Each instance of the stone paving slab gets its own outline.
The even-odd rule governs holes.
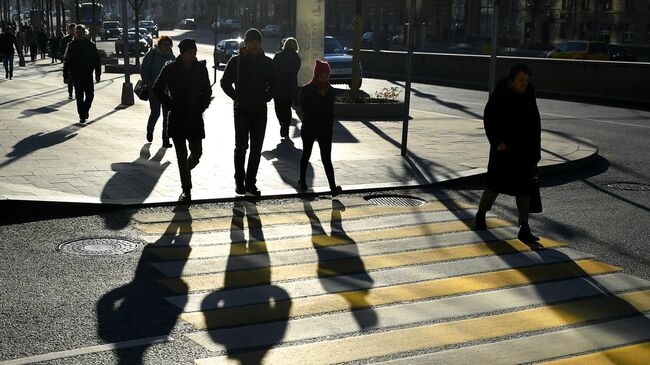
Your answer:
[[[148,115],[148,103],[136,99],[135,105],[126,107],[120,105],[123,76],[104,73],[102,82],[97,84],[89,121],[84,125],[78,124],[74,100],[68,100],[66,87],[62,82],[60,66],[40,61],[20,69],[20,76],[12,80],[0,79],[0,200],[111,204],[175,203],[181,191],[174,150],[161,148],[159,120],[153,143],[146,143],[145,132]],[[409,157],[400,156],[402,121],[336,121],[332,157],[338,182],[346,191],[423,185],[483,174],[487,165],[488,145],[480,120],[451,116],[424,110],[412,110],[409,128]],[[214,101],[205,113],[206,135],[202,160],[192,172],[194,187],[192,193],[194,200],[230,199],[235,197],[233,160],[234,138],[232,103],[216,84],[213,88]],[[291,139],[281,140],[272,104],[270,102],[267,129],[257,183],[264,196],[295,195],[302,149],[299,120],[295,117],[290,133]],[[586,139],[543,132],[541,169],[566,168],[597,155],[597,146]],[[328,192],[327,182],[319,156],[319,150],[315,145],[308,174],[308,183],[317,192]],[[132,83],[140,76],[132,75]]]

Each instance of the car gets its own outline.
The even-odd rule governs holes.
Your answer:
[[[146,40],[149,47],[153,47],[153,38],[149,32],[146,29],[140,28],[138,29],[141,36]],[[129,28],[128,31],[129,34],[134,34],[135,32],[135,28]]]
[[[231,30],[240,30],[241,28],[241,24],[239,20],[237,19],[228,19],[225,21],[230,31]]]
[[[100,38],[105,41],[111,38],[119,38],[122,33],[122,29],[118,21],[104,21],[101,28],[100,33]]]
[[[361,47],[364,48],[371,48],[373,47],[374,37],[374,32],[366,32],[362,35],[361,40]]]
[[[637,59],[633,53],[627,49],[623,47],[618,45],[608,44],[608,53],[611,61],[624,61],[635,62]]]
[[[142,28],[146,29],[151,36],[157,38],[159,35],[159,30],[157,25],[154,21],[150,20],[143,20],[139,22],[139,28]]]
[[[135,54],[136,48],[136,39],[137,39],[138,48],[137,49],[139,54],[144,54],[149,51],[150,47],[147,41],[141,36],[136,38],[136,37],[135,33],[127,33],[128,41],[129,54]],[[115,42],[115,54],[122,54],[123,47],[122,46],[122,35]]]
[[[178,25],[179,30],[180,29],[191,30],[196,30],[196,23],[194,19],[192,18],[182,19],[181,21]]]
[[[213,32],[218,33],[226,33],[230,31],[230,28],[224,19],[219,19],[212,23],[211,28]]]
[[[266,25],[261,31],[262,34],[266,37],[277,37],[281,36],[281,30],[280,26],[276,25]]]
[[[244,47],[244,43],[243,39],[239,38],[234,39],[225,39],[220,41],[215,47],[213,54],[214,59],[214,63],[217,67],[220,64],[226,64],[230,59],[232,57],[238,54],[240,49]]]
[[[550,51],[547,55],[548,58],[569,59],[600,60],[609,60],[610,58],[606,43],[599,41],[573,40],[575,41],[569,41],[561,44],[556,48]]]

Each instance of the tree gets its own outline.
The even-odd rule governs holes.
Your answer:
[[[352,75],[351,90],[351,98],[355,101],[358,97],[361,79],[360,76],[360,60],[361,56],[360,52],[361,42],[361,28],[363,23],[362,14],[363,3],[362,0],[355,0],[354,34],[353,45]]]

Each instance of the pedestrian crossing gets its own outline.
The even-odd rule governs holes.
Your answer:
[[[569,244],[543,238],[535,245],[516,240],[517,226],[505,220],[488,215],[488,231],[472,230],[475,207],[452,199],[426,195],[427,204],[419,207],[388,207],[373,204],[361,198],[348,197],[337,200],[318,200],[276,205],[235,201],[229,209],[179,209],[175,212],[135,214],[134,223],[156,260],[149,264],[164,277],[157,282],[170,290],[166,301],[181,310],[180,319],[194,329],[184,336],[205,351],[207,356],[195,360],[197,364],[329,364],[341,363],[424,364],[508,364],[531,363],[568,364],[645,364],[650,353],[650,282],[627,274],[589,254],[572,249]]]

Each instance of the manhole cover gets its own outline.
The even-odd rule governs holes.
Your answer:
[[[73,241],[61,244],[58,249],[59,252],[76,255],[94,256],[117,255],[126,254],[138,248],[139,244],[125,240],[108,238],[92,238]]]
[[[609,188],[619,190],[636,191],[650,191],[650,186],[649,184],[630,182],[616,182],[618,183],[613,183],[605,185]]]
[[[419,198],[409,196],[391,195],[384,195],[382,196],[371,196],[364,198],[370,202],[378,205],[393,206],[424,206],[428,202]]]

